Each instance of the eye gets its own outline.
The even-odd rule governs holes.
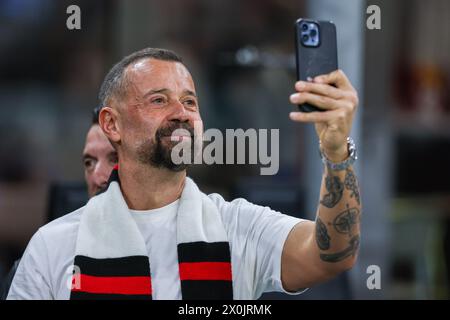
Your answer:
[[[167,100],[163,97],[159,96],[157,97],[153,97],[155,98],[151,99],[151,103],[154,104],[164,104],[166,101]]]
[[[83,162],[85,170],[90,171],[92,171],[95,166],[96,162],[95,159],[89,158],[85,158]]]
[[[193,99],[188,99],[184,101],[183,104],[187,105],[188,106],[196,106],[196,101]]]

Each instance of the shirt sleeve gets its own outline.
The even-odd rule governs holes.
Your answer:
[[[225,201],[221,196],[215,194],[211,197],[219,206],[232,249],[232,255],[239,258],[239,269],[235,270],[243,275],[242,280],[246,282],[246,285],[251,287],[252,295],[251,299],[257,299],[265,292],[271,292],[275,291],[293,295],[302,293],[304,290],[296,292],[288,292],[283,288],[281,280],[281,260],[283,248],[286,240],[290,232],[296,224],[306,221],[295,217],[280,213],[269,208],[253,204],[243,199],[237,199],[230,202]]]
[[[9,300],[46,300],[53,299],[49,280],[48,253],[45,243],[40,231],[39,229],[31,239],[22,257],[12,282],[7,298]]]

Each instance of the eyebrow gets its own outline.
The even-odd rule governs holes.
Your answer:
[[[197,96],[193,91],[187,90],[185,90],[183,91],[184,95],[190,95],[195,97],[196,99],[197,97]]]
[[[153,94],[158,93],[162,93],[167,94],[171,92],[172,91],[166,88],[161,88],[163,89],[155,89],[149,90],[146,94],[145,92],[144,97],[146,97]],[[183,95],[190,95],[195,97],[196,99],[197,97],[197,96],[194,91],[188,90],[187,89],[183,91]]]
[[[88,151],[87,153],[83,153],[82,158],[82,160],[84,160],[88,158],[96,159],[94,158],[96,157],[92,156]]]

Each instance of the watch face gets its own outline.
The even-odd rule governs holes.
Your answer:
[[[348,138],[349,148],[349,156],[354,159],[356,160],[357,159],[356,150],[356,146],[352,138]]]

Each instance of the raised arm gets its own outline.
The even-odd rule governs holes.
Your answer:
[[[291,112],[290,117],[293,121],[304,122],[313,122],[320,141],[320,147],[324,156],[328,161],[324,168],[318,206],[315,221],[311,221],[300,223],[291,231],[284,245],[282,257],[282,281],[286,290],[294,291],[302,288],[309,287],[334,277],[338,274],[352,267],[355,263],[360,239],[360,225],[361,203],[357,179],[349,158],[349,145],[347,140],[349,136],[354,114],[358,104],[358,98],[355,90],[341,69],[329,74],[317,77],[311,82],[297,82],[295,86],[297,93],[293,94],[290,99],[293,104],[310,103],[326,111],[313,113]],[[333,166],[342,163],[339,167]]]

